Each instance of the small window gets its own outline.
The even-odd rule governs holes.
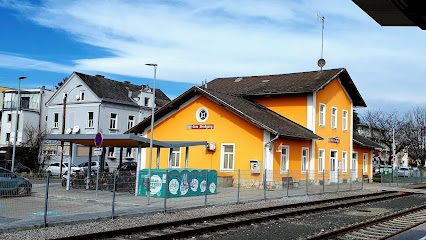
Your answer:
[[[7,117],[7,121],[10,122],[12,121],[12,114],[8,114]]]
[[[207,121],[208,117],[209,117],[209,113],[207,109],[208,108],[203,107],[201,107],[197,109],[196,113],[196,117],[197,121],[201,123]]]
[[[93,120],[94,116],[94,113],[92,112],[88,112],[88,123],[87,127],[89,128],[93,128],[94,126],[94,118]]]
[[[234,157],[235,153],[234,144],[222,144],[221,151],[221,171],[233,171],[234,169]]]
[[[318,164],[318,170],[321,174],[322,173],[324,172],[325,160],[325,150],[323,149],[319,149]]]
[[[302,148],[302,171],[303,173],[307,173],[309,165],[309,149],[307,148]]]
[[[284,146],[282,147],[281,156],[281,172],[283,173],[287,173],[289,168],[289,146]]]
[[[23,109],[29,109],[30,107],[30,97],[21,97],[21,104],[20,108]]]
[[[172,168],[180,168],[180,159],[181,153],[180,148],[173,148],[172,150],[171,167]]]
[[[132,148],[126,148],[126,158],[132,158]]]
[[[150,101],[148,100],[151,100],[147,97],[145,97],[144,102],[144,106],[149,107],[149,103]]]
[[[117,129],[117,116],[118,118],[117,114],[113,113],[111,113],[110,122],[110,129]]]
[[[10,142],[10,133],[6,133],[6,142]]]
[[[54,121],[53,128],[58,128],[59,126],[59,113],[54,113]]]
[[[135,116],[129,116],[128,121],[128,129],[132,128],[134,125],[135,120]]]
[[[332,117],[331,122],[331,128],[336,129],[337,129],[337,109],[336,107],[332,107],[332,111],[331,115],[332,113],[331,119]]]
[[[342,115],[342,130],[344,131],[348,131],[348,112],[347,110],[343,110]]]
[[[319,126],[324,127],[325,127],[326,106],[325,104],[321,104],[320,102],[319,109]]]
[[[347,153],[348,152],[344,151],[342,153],[342,172],[347,172]]]
[[[115,151],[114,147],[108,147],[108,157],[110,158],[114,158],[115,156],[115,152],[113,151]]]
[[[83,91],[80,91],[80,101],[84,101],[85,99],[85,91],[81,90]]]

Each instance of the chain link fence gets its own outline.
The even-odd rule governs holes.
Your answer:
[[[162,174],[152,173],[150,188],[151,196],[146,196],[148,181],[141,172],[140,186],[136,186],[136,171],[115,171],[107,173],[93,172],[89,174],[83,172],[72,174],[68,184],[68,177],[51,176],[47,174],[29,175],[20,175],[13,173],[0,173],[0,230],[20,229],[30,227],[44,227],[57,224],[81,221],[92,221],[99,218],[112,218],[116,216],[167,211],[178,209],[224,205],[271,199],[285,199],[289,197],[319,194],[333,192],[362,190],[365,179],[362,170],[351,170],[347,172],[331,171],[320,172],[316,171],[261,171],[257,174],[250,171],[237,170],[225,173],[208,170],[184,171],[164,170]],[[406,178],[406,184],[415,178],[414,176]]]
[[[422,169],[414,169],[408,168],[392,169],[392,167],[389,167],[389,168],[381,170],[380,174],[375,177],[381,179],[377,181],[380,181],[382,186],[402,186],[415,183],[422,183],[426,180],[425,175],[425,171]]]

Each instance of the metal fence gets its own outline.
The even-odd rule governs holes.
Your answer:
[[[227,173],[219,172],[215,177],[206,171],[197,177],[187,172],[171,172],[167,170],[158,183],[151,182],[151,192],[155,183],[157,191],[165,191],[149,197],[138,195],[142,188],[148,184],[141,179],[141,184],[136,189],[136,171],[114,171],[109,173],[75,174],[71,176],[69,190],[67,190],[67,178],[44,174],[20,176],[16,174],[0,174],[0,192],[2,196],[0,200],[0,231],[30,227],[44,227],[55,224],[82,221],[92,221],[99,218],[113,218],[117,216],[166,211],[180,209],[223,205],[271,199],[280,199],[285,202],[289,197],[311,195],[342,191],[353,191],[363,189],[364,179],[363,170],[343,172],[334,172],[266,171],[255,173],[239,170]],[[171,191],[176,191],[172,197]]]
[[[424,170],[420,169],[413,169],[403,170],[399,169],[401,170],[395,170],[384,171],[379,175],[375,178],[380,178],[380,183],[381,181],[382,186],[401,186],[416,183],[422,183],[426,181],[425,172]]]

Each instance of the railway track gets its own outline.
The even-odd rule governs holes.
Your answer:
[[[422,224],[426,223],[426,205],[419,207],[408,210],[392,215],[370,221],[346,228],[331,232],[323,234],[310,238],[308,240],[331,239],[356,239],[360,240],[375,239],[386,239],[408,230]]]
[[[255,209],[216,215],[162,223],[109,231],[62,238],[57,239],[75,239],[76,236],[79,239],[166,239],[181,238],[196,235],[202,233],[215,231],[219,229],[226,229],[232,227],[236,227],[253,223],[266,221],[274,219],[313,213],[362,204],[377,201],[381,201],[389,199],[412,195],[411,193],[398,192],[394,191],[368,194],[346,197],[283,205],[265,208]]]

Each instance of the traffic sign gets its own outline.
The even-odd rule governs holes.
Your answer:
[[[97,147],[101,147],[103,141],[103,137],[101,133],[97,133],[95,139],[95,146]]]
[[[102,155],[102,148],[95,148],[94,151],[94,155],[98,156]]]

